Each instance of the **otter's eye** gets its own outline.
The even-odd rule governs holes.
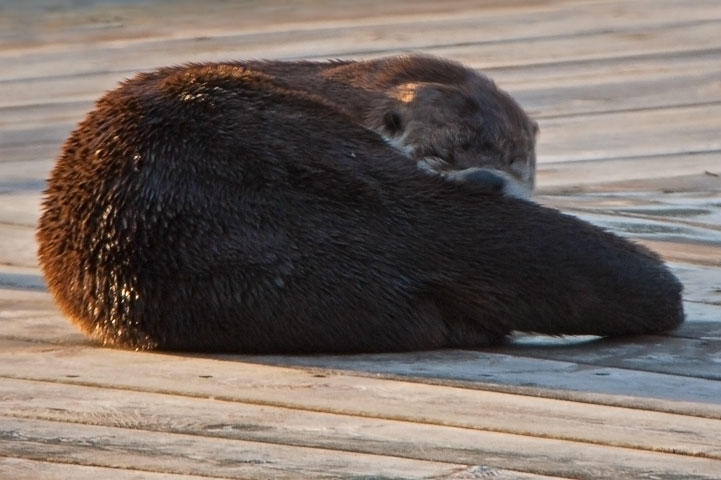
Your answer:
[[[390,111],[385,113],[383,120],[385,128],[392,134],[398,133],[402,128],[402,121],[400,115],[394,111]]]

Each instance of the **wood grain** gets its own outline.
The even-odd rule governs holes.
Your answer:
[[[616,475],[632,478],[664,469],[667,474],[682,472],[692,467],[699,473],[719,465],[716,461],[599,445],[593,445],[549,439],[531,438],[472,429],[356,417],[233,402],[66,385],[53,383],[6,380],[0,384],[0,406],[9,418],[87,425],[119,427],[139,432],[147,431],[194,435],[200,445],[204,437],[250,441],[274,444],[280,441],[292,445],[371,454],[393,454],[406,458],[456,463],[477,463],[481,458],[488,471],[505,478],[508,473],[494,471],[499,464],[518,471],[543,472],[556,476],[574,476],[576,471],[593,472],[594,478],[612,478]],[[523,455],[524,451],[534,451],[533,458]],[[615,465],[608,468],[609,461]]]
[[[62,43],[42,48],[10,49],[3,59],[5,67],[0,74],[0,81],[58,75],[68,61],[73,61],[73,75],[93,73],[147,69],[180,62],[237,58],[315,58],[364,56],[395,53],[411,50],[435,51],[440,46],[454,47],[465,44],[477,46],[475,58],[489,59],[479,67],[538,63],[538,55],[533,55],[524,61],[501,52],[501,63],[493,60],[498,44],[505,41],[515,43],[510,47],[527,51],[534,43],[547,39],[555,40],[556,50],[546,44],[541,51],[548,53],[546,58],[557,58],[559,51],[569,59],[597,58],[621,55],[691,50],[701,44],[706,48],[721,47],[721,38],[716,22],[721,20],[721,9],[716,2],[710,1],[683,5],[679,2],[643,0],[608,8],[607,2],[551,2],[547,6],[525,9],[501,9],[490,14],[488,9],[469,8],[445,15],[428,15],[375,19],[366,24],[345,25],[304,23],[303,29],[291,22],[286,28],[281,21],[274,29],[253,29],[244,32],[237,26],[231,31],[204,30],[203,35],[193,34],[192,22],[179,25],[188,36],[128,36],[105,43],[70,44]],[[609,42],[613,50],[602,47]],[[575,49],[568,49],[570,39]]]
[[[651,201],[656,202],[663,199],[658,197],[666,190],[672,190],[675,182],[667,180],[676,177],[695,175],[693,185],[695,189],[699,189],[699,177],[703,177],[706,172],[715,172],[721,170],[721,152],[708,152],[706,153],[691,153],[604,159],[589,161],[565,161],[558,162],[546,161],[539,164],[538,173],[538,189],[540,195],[556,192],[564,194],[568,199],[563,206],[572,206],[575,201],[585,202],[585,198],[574,197],[571,193],[582,193],[626,190],[635,193],[645,190],[655,191],[656,198]],[[721,189],[721,180],[710,175],[709,182],[718,185]],[[548,203],[547,197],[536,197],[542,203]],[[648,182],[655,179],[660,181],[656,183]]]
[[[0,376],[19,379],[48,380],[58,379],[64,382],[193,396],[199,396],[311,410],[503,431],[510,433],[536,432],[535,434],[567,439],[602,438],[609,432],[584,431],[575,427],[598,415],[601,423],[618,422],[611,430],[621,433],[626,426],[628,412],[622,408],[593,406],[552,399],[533,399],[485,390],[484,378],[493,377],[482,370],[484,366],[506,362],[516,367],[516,372],[526,376],[535,375],[541,380],[554,362],[559,370],[573,371],[577,365],[539,360],[530,361],[522,370],[523,358],[462,351],[340,356],[276,357],[272,356],[254,357],[214,356],[206,358],[97,349],[36,344],[26,344],[27,352],[20,349],[10,353],[0,353]],[[721,409],[717,398],[704,398],[703,383],[715,384],[708,380],[678,378],[695,387],[692,394],[681,391],[676,384],[676,400],[690,396],[708,403],[687,405],[682,402],[656,402],[671,410],[686,414],[721,419]],[[476,380],[478,386],[471,388],[445,388],[442,381],[440,385],[385,381],[366,376],[343,374],[342,370],[356,372],[404,374],[417,377]],[[634,412],[639,422],[646,417],[652,430],[666,421],[666,414],[661,412]],[[488,412],[502,412],[511,407],[518,421],[512,428],[507,416],[477,416],[478,407],[485,404]],[[541,410],[546,418],[555,418],[559,423],[534,427],[532,422],[519,420],[525,410],[528,420],[536,418]],[[673,386],[673,376],[630,371],[623,381],[633,381],[633,374],[654,375],[663,383]],[[333,369],[315,374],[314,370],[274,367],[272,363]],[[588,377],[611,376],[609,370],[586,367]],[[623,444],[635,445],[636,437],[634,428],[623,437]],[[408,412],[406,398],[414,398],[414,411]],[[716,423],[703,420],[715,432]],[[587,391],[577,377],[573,383]],[[565,419],[576,411],[570,424]],[[650,398],[657,392],[643,392]],[[512,378],[509,371],[503,377]]]
[[[162,473],[204,475],[209,472],[212,477],[239,479],[259,479],[275,478],[281,480],[298,478],[339,479],[354,479],[361,476],[415,479],[450,476],[467,468],[461,465],[337,451],[328,452],[321,449],[205,437],[201,438],[191,435],[148,431],[0,417],[3,425],[1,453],[6,456],[22,456],[31,460],[39,460]]]
[[[20,458],[4,457],[0,456],[0,472],[5,478],[15,480],[35,480],[42,479],[65,480],[95,480],[102,479],[125,480],[202,480],[210,477],[200,476],[154,473],[135,470],[122,470],[115,468],[108,468],[80,465],[58,463]]]

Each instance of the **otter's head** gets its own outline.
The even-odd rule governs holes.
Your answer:
[[[533,192],[535,177],[535,142],[539,127],[508,94],[497,88],[492,81],[467,69],[467,75],[460,82],[405,82],[390,88],[384,100],[373,107],[367,125],[382,134],[390,143],[416,162],[420,168],[459,181],[473,181],[480,169],[499,176],[506,194],[528,199]]]

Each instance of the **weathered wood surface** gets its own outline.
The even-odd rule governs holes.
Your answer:
[[[445,398],[427,398],[435,403],[430,416],[411,420],[379,418],[375,415],[339,414],[237,402],[228,399],[186,398],[125,390],[121,402],[115,392],[105,389],[22,381],[17,384],[10,380],[2,393],[4,398],[2,406],[12,418],[27,420],[16,423],[17,431],[34,419],[46,429],[52,429],[52,422],[62,423],[56,429],[67,428],[66,424],[116,427],[146,432],[164,432],[169,439],[190,435],[259,443],[275,443],[281,438],[285,444],[343,452],[347,450],[385,456],[390,450],[410,459],[475,463],[480,458],[497,458],[514,469],[550,471],[571,476],[583,464],[605,478],[611,478],[608,462],[622,463],[612,474],[634,479],[661,463],[665,472],[680,474],[690,468],[710,476],[718,466],[718,449],[707,450],[703,443],[703,431],[696,437],[690,431],[684,442],[666,431],[675,427],[687,430],[682,417],[661,423],[650,428],[672,442],[665,447],[677,453],[683,452],[687,446],[694,453],[686,458],[677,454],[658,454],[664,447],[655,447],[651,450],[569,442],[548,433],[541,436],[507,434],[506,422],[501,422],[498,430],[467,426],[460,428],[434,423],[435,417],[454,419],[454,412],[438,412],[438,406]],[[385,389],[404,384],[372,380],[352,388],[359,390],[375,383],[378,395],[389,396]],[[333,375],[319,379],[306,373],[306,382],[321,384]],[[506,411],[503,416],[512,419],[514,406],[499,401]],[[64,409],[54,408],[56,397],[69,399]],[[712,422],[699,420],[705,431],[714,434]],[[533,458],[518,455],[519,447],[535,453]],[[76,435],[103,430],[77,428]],[[48,439],[36,434],[36,441],[50,443]],[[534,400],[517,397],[530,407]],[[478,404],[477,409],[485,411],[490,405]],[[164,449],[163,455],[181,455]],[[619,417],[630,414],[617,408]],[[214,372],[213,378],[223,377],[223,372]],[[632,439],[631,427],[619,427],[628,431]],[[519,417],[516,421],[520,426],[525,420]],[[454,407],[457,413],[463,407]]]
[[[209,478],[189,475],[162,474],[132,470],[120,470],[116,468],[108,468],[57,463],[41,460],[30,460],[22,458],[0,457],[0,470],[6,479],[16,480],[61,479],[84,480],[95,480],[109,478],[120,480],[201,480]]]
[[[15,0],[0,5],[0,479],[68,478],[167,479],[216,478],[608,478],[719,479],[721,470],[721,2],[714,0],[502,0],[401,1],[275,2],[71,0]],[[449,351],[386,355],[322,356],[196,356],[151,354],[104,349],[85,338],[61,316],[49,297],[36,263],[33,229],[39,213],[42,184],[65,137],[102,92],[137,71],[173,63],[240,58],[359,58],[412,50],[445,55],[484,71],[515,96],[540,122],[538,200],[642,242],[662,253],[685,286],[686,325],[666,335],[614,340],[518,336],[507,346],[481,351]]]

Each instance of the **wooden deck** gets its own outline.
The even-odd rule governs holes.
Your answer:
[[[530,0],[370,1],[206,1],[12,0],[0,3],[0,479],[65,479],[474,478],[519,479],[563,478],[606,479],[721,479],[721,0]],[[615,340],[520,337],[508,347],[478,351],[439,351],[397,355],[289,356],[168,355],[99,348],[80,335],[54,307],[37,268],[33,235],[43,183],[65,137],[102,92],[137,70],[188,61],[242,58],[361,58],[414,50],[448,56],[485,71],[516,96],[540,124],[538,200],[645,243],[663,254],[684,283],[688,323],[669,335]]]

